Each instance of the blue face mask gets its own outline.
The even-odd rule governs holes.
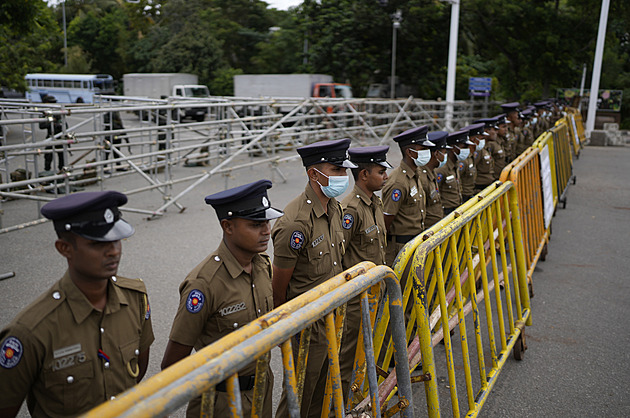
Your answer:
[[[421,151],[411,150],[417,153],[417,157],[414,160],[414,162],[417,167],[421,167],[425,165],[430,161],[431,157],[431,151],[429,150],[419,150]]]
[[[476,150],[479,151],[483,149],[485,145],[485,139],[480,139],[479,142],[480,143],[476,145]]]
[[[445,154],[443,154],[443,160],[439,162],[438,168],[441,168],[442,167],[446,164],[447,160],[447,155]]]
[[[470,149],[466,147],[467,148],[459,149],[459,153],[457,156],[458,161],[462,161],[468,158],[470,154]]]
[[[318,182],[323,193],[323,194],[329,198],[334,198],[339,196],[345,192],[349,184],[349,176],[327,176],[319,170],[315,169],[317,171],[321,174],[328,179],[328,186],[323,186]]]

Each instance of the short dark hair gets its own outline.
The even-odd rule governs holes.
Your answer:
[[[367,173],[371,173],[372,168],[373,168],[380,165],[379,164],[373,163],[369,162],[371,163],[354,163],[359,167],[355,168],[352,168],[351,171],[353,177],[356,183],[360,172],[365,169],[369,172]]]
[[[69,243],[75,248],[77,247],[76,240],[76,236],[73,232],[67,231],[56,231],[57,237],[60,239]]]

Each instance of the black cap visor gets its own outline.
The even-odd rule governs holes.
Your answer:
[[[260,221],[276,219],[284,215],[284,212],[274,208],[270,207],[268,208],[257,212],[242,216],[236,215],[232,216],[235,217],[251,220],[260,220]]]
[[[129,237],[134,234],[135,230],[131,225],[122,219],[120,219],[115,222],[111,228],[83,228],[78,230],[72,229],[72,232],[84,238],[96,241],[107,242],[118,241]]]

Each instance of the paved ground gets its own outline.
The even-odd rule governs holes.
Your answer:
[[[630,245],[625,241],[630,232],[630,161],[630,147],[588,147],[574,165],[578,183],[569,189],[567,210],[559,209],[553,221],[553,233],[546,262],[540,263],[534,276],[536,296],[532,301],[533,326],[526,330],[529,349],[523,362],[508,361],[483,411],[482,416],[630,416],[630,385],[626,378],[630,371],[630,333],[625,330],[624,322],[630,311],[627,261],[630,257]],[[122,276],[144,278],[150,293],[156,341],[153,346],[148,376],[157,373],[178,301],[177,286],[189,271],[219,244],[220,234],[214,211],[203,203],[203,196],[224,188],[226,178],[212,178],[184,198],[181,203],[188,209],[181,214],[172,209],[164,218],[148,221],[138,214],[125,214],[126,218],[136,227],[136,234],[123,243],[124,257],[119,271]],[[64,260],[55,252],[52,244],[55,238],[51,225],[47,223],[0,236],[1,272],[14,271],[17,276],[0,282],[0,327],[5,326],[21,309],[58,279],[65,269]],[[280,166],[289,180],[270,189],[271,204],[281,209],[306,186],[303,168],[296,162]],[[14,201],[2,204],[6,223],[32,216],[37,210],[35,203]],[[234,173],[227,181],[231,187],[263,177],[274,179],[268,169],[258,167]],[[156,192],[132,196],[129,207],[157,208],[162,202]],[[107,186],[122,191],[145,185],[139,179],[124,177]],[[416,388],[416,411],[424,409],[423,390]],[[280,382],[281,367],[277,360],[274,364],[276,382]],[[196,173],[204,168],[176,168]],[[397,162],[400,155],[395,152],[391,162]],[[183,189],[184,185],[177,185],[175,192]]]

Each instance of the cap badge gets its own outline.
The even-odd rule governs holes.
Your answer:
[[[104,219],[108,224],[113,222],[114,220],[114,215],[112,211],[109,208],[105,210],[104,215]]]
[[[269,206],[269,202],[267,198],[264,195],[262,198],[262,203],[263,207],[267,208]]]

